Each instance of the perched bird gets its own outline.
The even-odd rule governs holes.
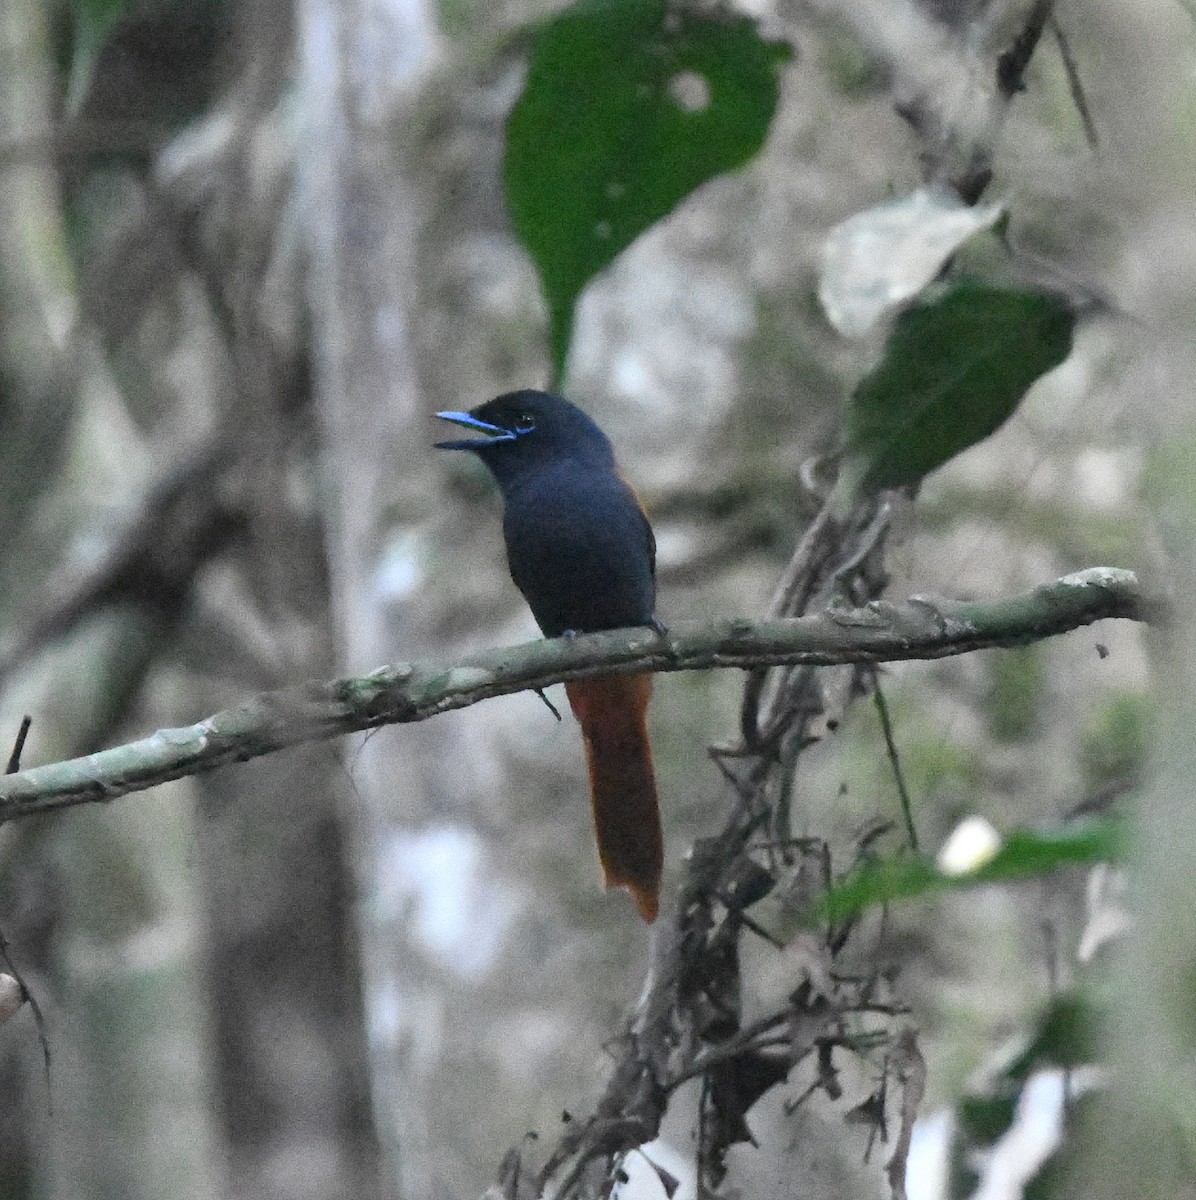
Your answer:
[[[504,394],[467,412],[440,412],[436,415],[482,436],[436,443],[439,448],[470,451],[478,456],[496,479],[504,500],[504,532],[510,573],[547,637],[633,626],[664,628],[655,618],[655,539],[642,505],[618,469],[609,439],[585,413],[559,396],[525,390]],[[663,842],[646,720],[651,675],[618,675],[565,683],[571,707],[581,727],[588,765],[597,848],[606,885],[626,888],[643,918],[650,923],[657,916]]]

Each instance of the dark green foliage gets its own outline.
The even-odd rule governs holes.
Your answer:
[[[958,1136],[973,1145],[988,1146],[994,1143],[1008,1130],[1015,1116],[1017,1095],[1006,1093],[998,1095],[971,1095],[963,1097],[956,1109]]]
[[[1066,299],[1046,293],[1015,290],[963,280],[935,298],[917,302],[897,319],[880,364],[855,389],[847,416],[841,492],[847,499],[861,492],[912,485],[962,451],[992,434],[1013,412],[1030,386],[1041,376],[1065,360],[1071,349],[1075,315]]]
[[[550,346],[557,382],[562,378],[577,298],[586,284],[642,232],[663,217],[704,181],[745,164],[762,146],[778,99],[778,68],[792,55],[788,44],[763,41],[751,20],[726,14],[711,15],[671,9],[663,0],[585,0],[542,25],[531,56],[526,85],[507,122],[504,172],[506,199],[514,229],[536,263],[550,311]]]
[[[1005,1068],[1005,1075],[1012,1080],[1024,1082],[1035,1072],[1046,1067],[1075,1068],[1094,1061],[1097,1053],[1098,1014],[1086,997],[1077,993],[1062,993],[1054,998],[1040,1019],[1029,1043]]]
[[[975,1152],[989,1149],[1009,1132],[1026,1085],[1037,1072],[1050,1069],[1074,1069],[1094,1062],[1097,1055],[1100,1015],[1088,997],[1073,991],[1054,996],[1036,1020],[1025,1045],[986,1079],[983,1086],[962,1098],[955,1109],[956,1120],[950,1155],[951,1163],[949,1195],[961,1198],[972,1194],[980,1180],[973,1167]],[[1025,1195],[1049,1196],[1061,1176],[1058,1157],[1048,1160],[1027,1187]],[[1064,1118],[1067,1128],[1074,1126],[1074,1100]]]

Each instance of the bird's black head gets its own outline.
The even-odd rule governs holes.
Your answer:
[[[467,412],[446,411],[436,413],[438,417],[479,433],[480,437],[438,442],[437,448],[469,451],[479,455],[502,486],[511,483],[525,475],[557,462],[568,459],[596,466],[613,466],[613,453],[609,441],[596,424],[578,408],[559,396],[532,390],[523,390],[502,395]]]

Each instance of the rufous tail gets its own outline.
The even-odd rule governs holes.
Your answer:
[[[565,684],[570,704],[582,730],[590,779],[592,807],[598,853],[606,886],[625,887],[644,920],[651,923],[657,916],[663,857],[663,838],[645,715],[651,691],[651,675],[622,675],[575,681]]]

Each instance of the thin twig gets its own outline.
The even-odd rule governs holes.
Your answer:
[[[873,701],[878,713],[887,754],[892,770],[899,796],[910,849],[916,853],[919,849],[919,843],[912,814],[912,805],[896,745],[889,709],[883,691],[878,682],[874,682]],[[875,671],[872,678],[876,680]]]
[[[1056,18],[1052,15],[1049,26],[1056,42],[1064,68],[1072,101],[1081,120],[1089,147],[1094,151],[1100,149],[1097,131],[1087,100],[1083,86],[1068,40]]]
[[[6,769],[5,774],[13,774],[20,770],[20,763],[28,733],[31,727],[32,717],[26,714],[22,719]]]

